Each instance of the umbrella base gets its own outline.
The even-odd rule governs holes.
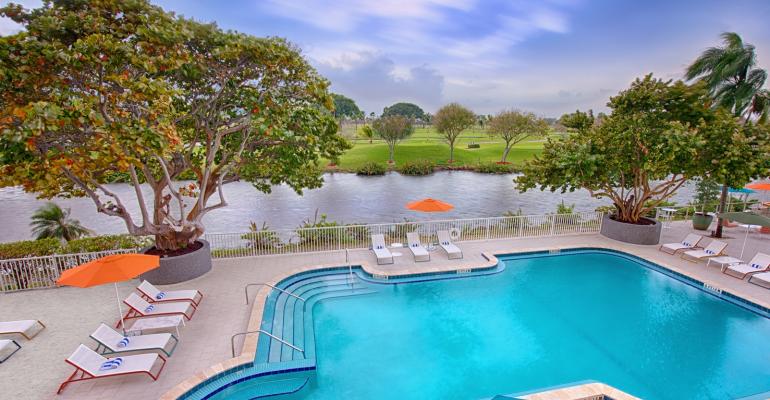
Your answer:
[[[197,240],[204,245],[201,248],[193,252],[178,256],[160,257],[160,266],[141,275],[140,278],[149,282],[155,285],[163,285],[184,282],[201,276],[211,270],[212,264],[210,245],[207,241],[201,239]]]

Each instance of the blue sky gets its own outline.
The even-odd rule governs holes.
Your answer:
[[[757,47],[760,67],[770,68],[770,0],[621,1],[617,0],[373,0],[230,0],[226,1],[152,0],[166,9],[205,22],[215,21],[221,27],[261,36],[283,36],[297,44],[315,67],[332,82],[332,90],[352,98],[367,112],[381,113],[383,107],[398,101],[414,102],[431,112],[450,101],[457,101],[480,113],[488,114],[511,108],[529,110],[544,116],[555,116],[578,109],[604,110],[609,96],[626,87],[634,78],[651,72],[660,77],[679,79],[686,66],[705,48],[718,44],[720,31],[735,31]],[[12,30],[8,23],[0,21],[0,33]]]

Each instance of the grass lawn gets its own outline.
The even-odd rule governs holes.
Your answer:
[[[422,160],[428,160],[437,165],[444,166],[448,165],[449,146],[437,132],[429,127],[416,129],[414,134],[408,139],[398,143],[395,149],[395,161],[397,166],[407,161]],[[500,161],[504,148],[504,143],[498,138],[491,138],[480,128],[465,131],[458,139],[455,145],[453,167],[473,166],[482,163],[488,163]],[[346,152],[341,158],[337,166],[340,170],[354,171],[367,162],[387,163],[388,159],[388,147],[386,143],[376,139],[370,144],[368,140],[357,138],[350,138],[355,146]],[[515,165],[520,164],[542,151],[544,139],[521,142],[512,148],[508,156],[507,161]],[[468,143],[478,143],[481,148],[469,149]]]

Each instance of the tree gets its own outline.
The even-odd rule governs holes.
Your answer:
[[[383,109],[382,117],[397,115],[403,116],[410,119],[415,120],[423,120],[425,114],[423,110],[418,106],[411,103],[400,102],[392,105]]]
[[[269,192],[272,184],[286,183],[297,191],[322,185],[318,164],[321,158],[336,159],[349,145],[338,135],[327,81],[318,75],[293,45],[280,38],[258,38],[174,17],[144,0],[131,1],[107,0],[99,2],[51,2],[30,13],[12,5],[0,9],[0,13],[25,26],[26,31],[0,38],[0,71],[4,77],[0,118],[0,186],[20,185],[46,199],[57,195],[90,197],[100,213],[122,219],[131,235],[154,235],[157,249],[171,251],[189,246],[204,233],[203,216],[227,205],[222,186],[237,179],[252,182],[259,191]],[[122,198],[102,184],[106,175],[128,173],[139,209],[139,217],[130,214]],[[184,172],[195,174],[194,183],[182,186],[175,180]],[[147,208],[144,197],[148,186],[152,199]]]
[[[547,122],[531,113],[512,110],[500,112],[489,120],[488,127],[489,132],[503,139],[505,143],[505,148],[502,157],[501,162],[506,162],[511,147],[525,140],[530,137],[541,137],[547,134],[550,129]]]
[[[31,225],[33,234],[37,240],[48,238],[54,238],[66,241],[68,242],[75,239],[92,234],[92,231],[82,226],[79,221],[70,217],[71,209],[63,209],[54,203],[50,202],[36,210],[32,217]]]
[[[370,145],[371,144],[372,144],[375,133],[371,126],[369,125],[363,125],[359,134],[362,138],[368,139]]]
[[[767,77],[766,71],[755,67],[756,63],[756,57],[754,45],[744,44],[738,33],[726,32],[721,35],[723,42],[723,47],[713,47],[706,50],[687,68],[685,75],[686,79],[704,82],[707,86],[714,101],[713,106],[726,108],[737,117],[743,117],[745,121],[749,121],[754,115],[758,116],[760,124],[767,120],[768,109],[770,105],[770,92],[763,87]],[[723,182],[720,199],[720,212],[725,209],[728,193],[728,184]],[[723,222],[720,217],[714,237],[722,237]]]
[[[398,115],[390,115],[392,116],[382,117],[374,121],[372,125],[375,133],[388,144],[389,150],[389,163],[394,163],[394,152],[396,144],[400,141],[410,136],[415,131],[411,120],[406,117]]]
[[[450,103],[437,111],[433,118],[433,124],[435,128],[444,138],[448,143],[450,147],[449,164],[454,161],[453,155],[455,143],[462,131],[471,127],[476,123],[476,119],[475,115],[472,111],[457,103]]]
[[[594,125],[595,119],[592,110],[588,110],[588,113],[577,110],[574,113],[562,115],[559,120],[560,124],[568,129],[568,131],[580,133],[584,133]]]
[[[359,119],[363,117],[363,113],[352,99],[340,94],[332,93],[331,95],[334,101],[334,114],[335,118],[340,119]]]
[[[594,197],[611,199],[615,208],[615,220],[629,223],[641,223],[642,217],[663,201],[670,198],[689,178],[719,176],[734,184],[742,185],[751,177],[761,173],[768,148],[766,134],[742,126],[727,112],[708,108],[708,90],[701,84],[690,86],[683,83],[658,80],[649,75],[633,82],[630,88],[611,98],[608,106],[613,110],[600,126],[595,126],[580,135],[572,135],[560,141],[548,141],[542,154],[524,166],[523,175],[517,179],[517,186],[521,191],[535,188],[568,191],[584,188]],[[729,141],[719,137],[731,137]]]

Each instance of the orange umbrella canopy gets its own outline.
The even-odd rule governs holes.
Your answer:
[[[756,190],[770,191],[770,183],[764,182],[760,182],[758,183],[754,183],[746,185],[745,187],[748,188]]]
[[[110,283],[122,282],[136,277],[159,266],[159,256],[139,254],[118,254],[104,257],[81,265],[63,272],[59,279],[57,280],[57,284],[85,288]]]
[[[450,210],[454,208],[454,205],[430,198],[425,199],[413,202],[407,204],[406,207],[407,208],[414,211],[429,212],[445,212]]]

